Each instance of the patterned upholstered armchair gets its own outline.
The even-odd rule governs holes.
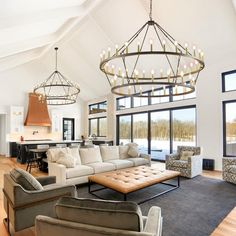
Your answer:
[[[224,157],[223,160],[223,180],[236,184],[236,158],[234,157]]]
[[[202,173],[202,158],[200,155],[201,151],[201,147],[187,146],[178,146],[177,149],[177,153],[166,155],[166,169],[171,170],[179,171],[183,177],[192,178]]]

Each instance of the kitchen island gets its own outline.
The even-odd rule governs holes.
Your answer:
[[[82,142],[82,140],[62,140],[56,141],[54,140],[44,139],[42,140],[28,140],[17,142],[10,142],[10,156],[12,157],[16,156],[17,158],[17,162],[21,163],[22,164],[26,163],[27,159],[27,155],[32,155],[27,151],[30,149],[34,149],[38,147],[38,145],[49,145],[49,147],[57,146],[61,145],[66,146],[80,145]]]

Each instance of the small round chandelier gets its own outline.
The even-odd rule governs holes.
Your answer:
[[[67,105],[75,103],[78,95],[80,91],[79,85],[76,83],[69,80],[58,71],[57,66],[57,53],[58,49],[56,46],[55,51],[55,70],[45,81],[38,85],[34,88],[34,93],[38,94],[39,99],[43,102],[46,100],[48,105]]]
[[[204,67],[204,55],[201,49],[198,49],[195,45],[181,44],[177,41],[166,31],[152,19],[152,0],[150,0],[150,9],[149,20],[122,46],[115,45],[113,52],[110,46],[107,51],[104,50],[100,55],[100,69],[106,76],[111,87],[111,92],[117,95],[123,96],[146,97],[159,97],[176,96],[188,94],[194,92],[197,80],[200,72]]]

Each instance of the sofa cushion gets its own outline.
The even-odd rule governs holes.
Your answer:
[[[43,186],[38,182],[36,178],[34,178],[31,174],[26,171],[19,168],[14,168],[14,169],[10,171],[10,175],[13,180],[18,184],[22,186],[25,190],[43,190]]]
[[[142,214],[140,208],[136,203],[132,202],[124,202],[110,201],[90,199],[82,199],[67,197],[63,197],[56,203],[55,210],[56,214],[58,218],[63,220],[76,222],[84,224],[104,227],[116,229],[135,231],[138,232],[143,231],[143,227]]]
[[[59,158],[59,154],[60,152],[64,152],[70,154],[71,154],[70,149],[71,148],[64,148],[52,147],[54,148],[50,148],[48,149],[46,155],[47,153],[47,158],[49,162],[56,162]]]
[[[115,165],[116,167],[116,169],[120,169],[132,167],[134,166],[134,163],[132,161],[119,159],[117,160],[111,160],[106,162],[111,163]]]
[[[102,162],[102,158],[101,156],[99,147],[96,147],[92,148],[80,148],[79,152],[80,154],[81,159],[81,163],[85,165],[87,164],[94,163],[98,163],[96,162],[100,163]]]
[[[117,146],[100,146],[100,149],[103,162],[104,161],[115,160],[119,159],[119,147]]]
[[[119,148],[119,155],[120,159],[130,158],[129,157],[128,153],[129,147],[128,145],[120,145]]]
[[[126,159],[129,160],[133,162],[134,164],[134,166],[146,165],[150,163],[149,162],[147,159],[139,157],[133,158],[134,157]]]
[[[100,173],[110,171],[112,171],[116,169],[116,166],[114,164],[106,162],[97,163],[99,162],[95,163],[91,163],[86,165],[89,166],[93,168],[95,173],[96,175],[96,173]]]
[[[188,164],[188,161],[180,160],[171,160],[171,166],[176,167],[183,168],[187,168]]]
[[[76,159],[70,154],[66,153],[62,151],[58,153],[59,157],[56,162],[56,163],[61,164],[67,167],[67,168],[71,168],[75,167],[76,163]]]
[[[73,147],[73,145],[70,149],[71,154],[75,159],[76,161],[76,165],[81,165],[81,160],[79,152],[79,148],[77,147]]]
[[[193,156],[194,152],[193,151],[189,151],[185,150],[187,151],[181,151],[180,156],[180,160],[187,161],[189,157]]]
[[[94,169],[91,167],[84,165],[77,165],[73,168],[68,168],[66,171],[66,177],[67,179],[79,177],[90,175],[94,174]]]

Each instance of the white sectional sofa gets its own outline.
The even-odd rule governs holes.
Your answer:
[[[135,156],[136,152],[130,152],[134,144],[128,144],[130,145],[118,146],[98,146],[91,148],[78,148],[74,147],[68,148],[50,148],[47,152],[48,163],[49,175],[56,176],[57,183],[62,184],[66,184],[68,183],[77,185],[88,182],[88,176],[99,173],[121,169],[135,166],[146,165],[151,165],[151,160],[150,155],[144,154],[138,154]],[[68,160],[73,160],[73,166],[67,167],[66,163],[60,164],[60,156],[62,152],[68,154]],[[128,155],[132,153],[132,157]]]

